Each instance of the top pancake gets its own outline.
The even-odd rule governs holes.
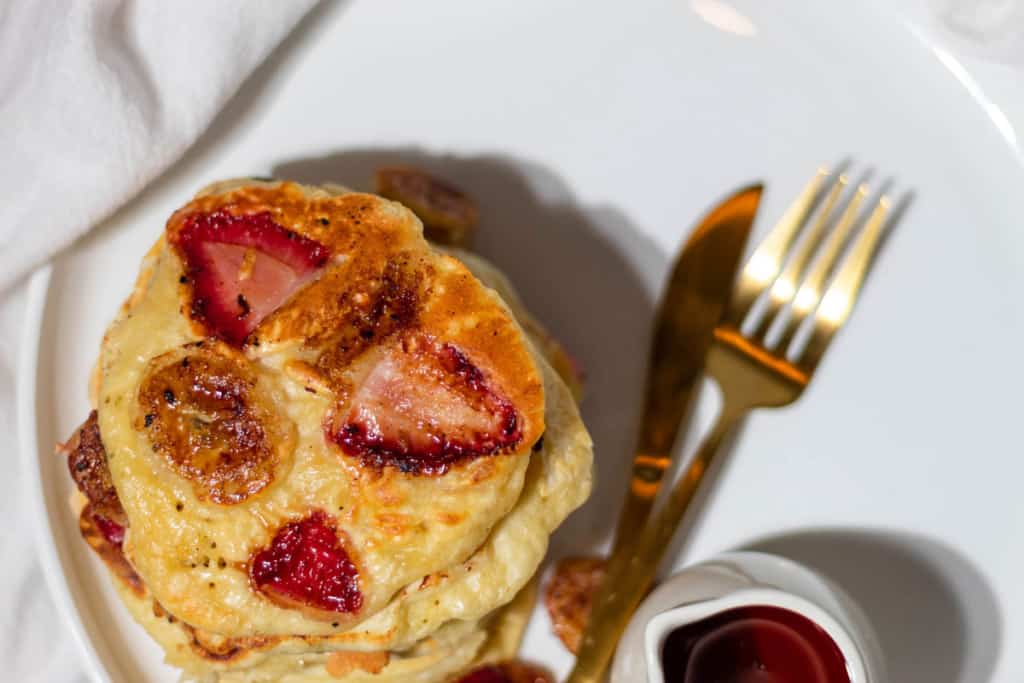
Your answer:
[[[154,596],[170,613],[199,628],[227,635],[339,633],[377,613],[402,586],[470,557],[520,496],[531,448],[544,432],[544,384],[521,331],[500,299],[480,284],[460,262],[429,247],[416,216],[400,205],[366,193],[334,194],[289,183],[221,184],[173,214],[163,240],[148,256],[136,291],[105,337],[101,354],[99,422],[113,480],[129,522],[124,550]]]

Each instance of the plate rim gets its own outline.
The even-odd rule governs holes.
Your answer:
[[[112,683],[108,673],[101,662],[83,622],[77,604],[72,596],[67,574],[54,541],[54,521],[48,506],[43,479],[41,453],[38,435],[38,383],[41,340],[54,266],[53,261],[34,271],[29,278],[17,363],[15,391],[16,428],[19,447],[19,460],[28,489],[29,505],[36,558],[40,564],[45,584],[65,628],[70,632],[86,675],[94,683]]]

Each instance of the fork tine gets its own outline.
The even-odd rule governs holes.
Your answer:
[[[821,299],[823,287],[828,276],[833,270],[842,248],[856,222],[861,204],[868,194],[868,187],[862,183],[858,187],[835,227],[828,236],[820,254],[810,269],[793,298],[788,320],[776,347],[782,352],[785,352],[799,328],[808,315],[815,310]]]
[[[805,187],[757,248],[744,267],[740,278],[736,285],[730,304],[723,319],[739,328],[755,300],[776,277],[781,269],[784,257],[796,235],[814,206],[824,183],[830,174],[827,168],[822,167]]]
[[[777,315],[792,299],[803,276],[804,271],[826,233],[826,228],[831,220],[832,215],[840,196],[848,183],[847,177],[841,174],[827,195],[824,206],[780,274],[770,288],[765,307],[757,329],[753,335],[754,339],[764,339]]]
[[[891,207],[891,200],[884,194],[879,199],[844,263],[840,266],[834,280],[823,295],[815,313],[811,335],[798,363],[808,373],[813,372],[835,334],[849,317],[882,234],[882,229]]]

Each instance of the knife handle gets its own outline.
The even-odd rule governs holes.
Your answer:
[[[649,517],[662,480],[671,463],[670,455],[664,454],[638,453],[634,458],[630,484],[620,516],[611,552],[612,557],[625,546],[630,544],[636,540],[636,530],[642,527]]]
[[[622,634],[640,603],[646,595],[683,516],[694,498],[713,458],[724,439],[744,412],[724,406],[716,424],[672,490],[670,497],[646,527],[626,530],[640,538],[612,556],[606,574],[597,595],[578,651],[576,664],[565,683],[600,683]]]

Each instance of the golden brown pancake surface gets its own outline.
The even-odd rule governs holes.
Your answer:
[[[170,612],[198,628],[231,635],[335,634],[376,613],[405,585],[471,556],[519,497],[532,447],[545,429],[545,387],[522,331],[504,304],[458,261],[429,247],[413,214],[399,205],[372,195],[339,195],[283,182],[226,187],[199,197],[172,215],[141,290],[105,337],[101,362],[99,422],[109,454],[111,474],[130,522],[125,553],[159,602]],[[294,548],[320,548],[304,558]]]

